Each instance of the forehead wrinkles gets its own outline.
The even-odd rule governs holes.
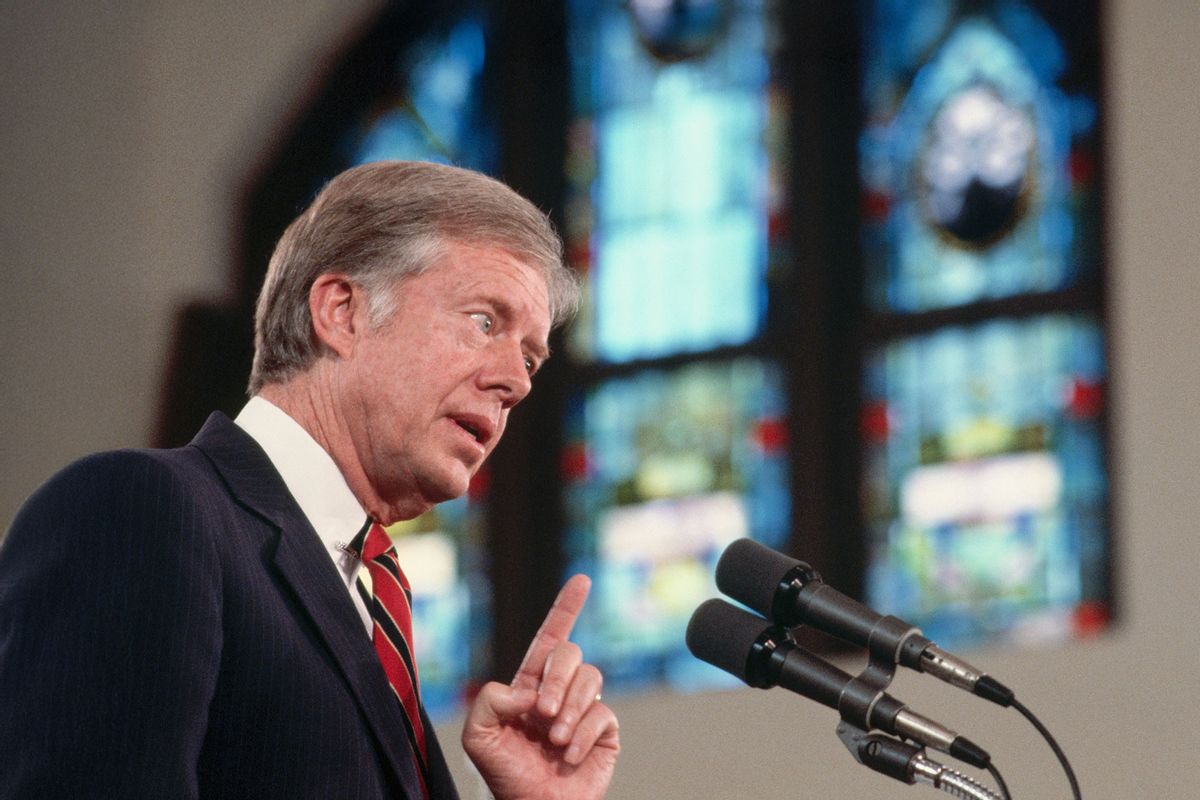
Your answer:
[[[536,270],[509,256],[496,254],[479,259],[486,265],[483,270],[471,269],[471,276],[474,280],[469,281],[468,286],[474,290],[497,295],[496,300],[503,303],[513,310],[517,310],[509,299],[500,295],[514,294],[528,310],[540,310],[548,313],[548,291],[543,277]]]
[[[495,306],[496,310],[509,316],[528,315],[535,325],[541,316],[548,322],[550,317],[548,290],[543,277],[539,272],[505,254],[506,258],[491,254],[483,260],[487,266],[481,271],[472,269],[470,277],[461,285],[470,299],[482,299]]]

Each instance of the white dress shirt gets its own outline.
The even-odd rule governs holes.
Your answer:
[[[250,399],[234,421],[262,447],[323,544],[340,575],[369,635],[374,630],[370,614],[355,586],[361,561],[345,549],[363,526],[368,516],[351,491],[333,459],[309,434],[303,427],[277,406],[259,396]]]

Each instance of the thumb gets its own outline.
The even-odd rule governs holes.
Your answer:
[[[466,721],[466,726],[490,727],[502,720],[515,717],[533,710],[538,698],[537,692],[531,689],[517,688],[496,682],[489,682],[482,687],[470,708]]]

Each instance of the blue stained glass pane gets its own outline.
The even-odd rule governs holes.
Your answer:
[[[699,1],[686,4],[676,41],[666,32],[644,26],[658,22],[652,4],[577,0],[569,5],[574,115],[566,168],[570,186],[566,232],[570,262],[587,275],[584,308],[569,336],[572,349],[580,358],[619,362],[744,343],[760,332],[764,310],[769,220],[781,210],[779,168],[767,147],[769,126],[784,115],[769,90],[768,15],[761,0],[725,3]],[[661,50],[676,47],[688,52],[674,60],[664,60]]]
[[[864,96],[867,122],[859,139],[867,297],[872,308],[882,311],[916,312],[1032,292],[1053,291],[1069,285],[1096,265],[1095,96],[1069,93],[1060,86],[1068,55],[1056,33],[1023,3],[1011,1],[978,4],[941,0],[914,4],[875,0],[865,16]]]
[[[1107,618],[1104,502],[1107,489],[1102,451],[1102,422],[1105,370],[1101,332],[1090,316],[1056,314],[1023,321],[999,320],[968,328],[958,327],[891,343],[869,355],[865,381],[866,510],[869,529],[868,597],[873,606],[913,622],[946,647],[973,643],[990,638],[1048,639],[1095,627]]]
[[[493,122],[484,105],[482,83],[485,49],[485,25],[481,15],[468,15],[447,29],[430,33],[404,52],[397,67],[399,94],[373,110],[361,124],[354,127],[346,144],[352,164],[388,159],[419,160],[454,164],[486,172],[493,171],[496,165],[496,147]]]
[[[754,358],[729,362],[696,364],[668,372],[648,371],[603,382],[574,400],[568,422],[569,443],[563,462],[566,484],[568,571],[590,574],[594,590],[573,637],[606,675],[606,688],[625,689],[663,681],[682,689],[731,684],[733,678],[693,658],[684,646],[684,629],[695,606],[717,593],[712,578],[719,553],[734,539],[748,535],[776,548],[785,545],[789,517],[785,408],[780,370]]]

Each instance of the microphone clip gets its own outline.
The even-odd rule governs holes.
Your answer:
[[[920,781],[960,798],[971,800],[1005,800],[1001,796],[978,782],[927,757],[925,749],[882,733],[869,733],[842,720],[837,727],[838,737],[857,762],[873,770],[910,785]]]
[[[860,673],[849,681],[838,700],[838,711],[843,721],[849,726],[860,726],[869,728],[878,704],[893,680],[898,666],[889,653],[876,646],[872,646],[867,649],[868,663]]]
[[[913,784],[916,780],[912,767],[914,759],[925,754],[924,749],[881,733],[870,733],[843,720],[837,725],[836,732],[839,739],[858,763],[907,784]]]

